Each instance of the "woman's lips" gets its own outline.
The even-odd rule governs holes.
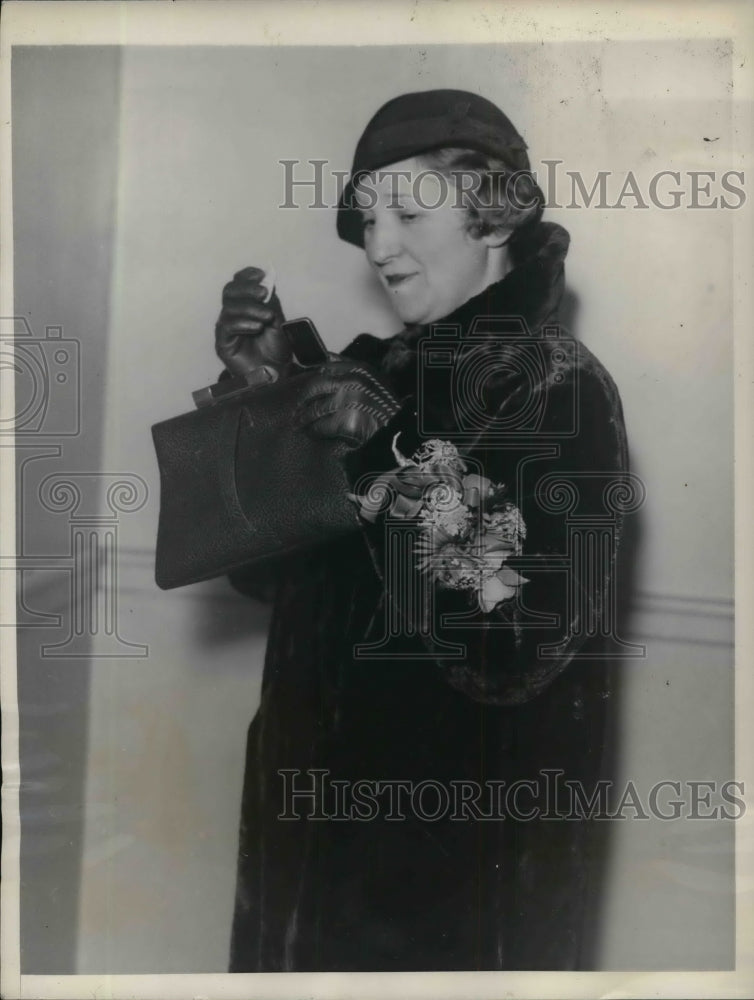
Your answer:
[[[416,276],[415,271],[414,273],[398,274],[384,275],[386,282],[390,288],[396,288],[406,284],[411,279]]]

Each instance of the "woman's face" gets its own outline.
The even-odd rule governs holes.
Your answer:
[[[473,237],[467,230],[468,211],[460,205],[452,182],[430,171],[415,157],[375,171],[356,190],[356,199],[362,215],[365,252],[397,314],[404,323],[428,323],[442,318],[501,277],[499,256],[492,252],[489,239]]]

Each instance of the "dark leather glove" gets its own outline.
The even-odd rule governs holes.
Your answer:
[[[231,281],[223,289],[221,312],[215,328],[215,351],[232,375],[244,375],[264,365],[275,368],[281,375],[290,374],[293,353],[281,328],[285,319],[277,295],[273,292],[269,302],[264,302],[268,289],[264,286],[265,273],[261,268],[247,267],[236,273]]]
[[[294,422],[312,436],[343,439],[356,448],[365,443],[399,411],[400,403],[376,371],[365,364],[341,358],[321,365],[294,413]]]

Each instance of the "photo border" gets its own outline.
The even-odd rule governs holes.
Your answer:
[[[734,46],[732,108],[736,147],[731,166],[751,174],[754,94],[754,6],[745,2],[624,3],[621,12],[577,1],[566,5],[543,2],[506,4],[435,0],[365,3],[354,0],[304,0],[236,2],[139,2],[107,2],[10,0],[3,5],[0,44],[2,81],[0,227],[0,316],[14,316],[10,84],[11,45],[357,45],[406,44],[547,42],[731,37]],[[751,512],[753,467],[751,441],[754,352],[752,293],[752,213],[750,203],[733,215],[736,461],[736,557],[736,779],[745,782],[747,813],[736,825],[736,968],[734,972],[639,972],[316,973],[177,975],[36,976],[20,974],[19,910],[18,725],[14,628],[0,628],[0,698],[2,702],[3,818],[1,918],[2,997],[228,997],[384,997],[388,992],[402,997],[716,997],[749,997],[754,991],[754,813],[750,790],[754,785],[754,731],[751,720],[754,697],[751,557],[754,552]],[[0,447],[0,527],[11,555],[15,519],[14,448]],[[15,573],[0,573],[0,621],[12,621],[15,610]],[[1,416],[13,413],[13,373],[2,371]]]

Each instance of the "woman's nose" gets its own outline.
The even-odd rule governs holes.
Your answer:
[[[401,243],[398,229],[392,220],[387,219],[383,221],[375,221],[368,244],[368,254],[371,262],[378,266],[385,264],[401,252]]]

